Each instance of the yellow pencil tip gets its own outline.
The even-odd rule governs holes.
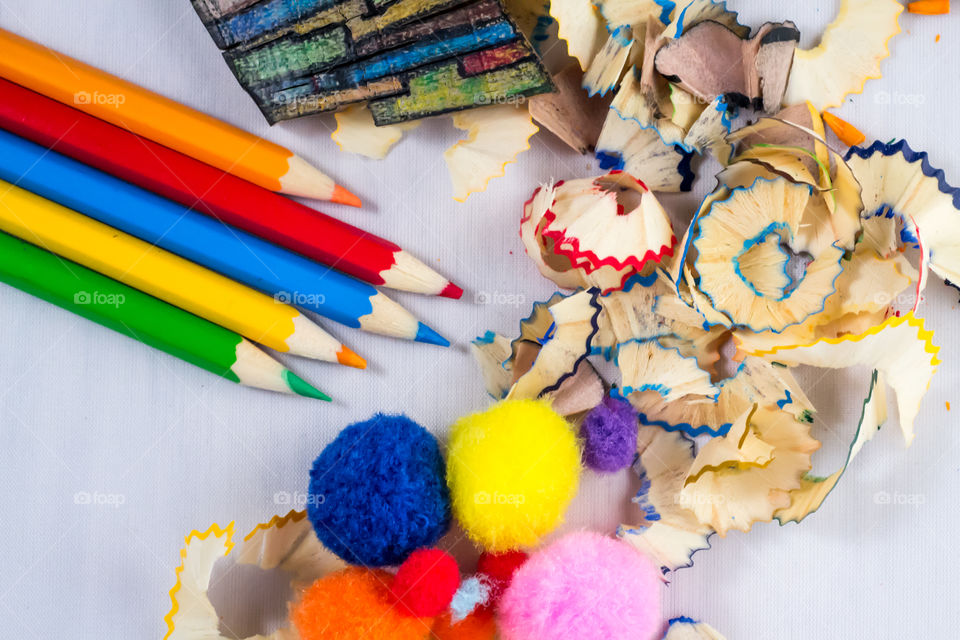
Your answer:
[[[361,357],[344,345],[342,345],[341,349],[337,354],[338,363],[348,366],[360,369],[365,369],[367,365],[366,361]]]
[[[331,196],[330,197],[330,201],[355,207],[362,207],[361,199],[340,185],[335,185]]]

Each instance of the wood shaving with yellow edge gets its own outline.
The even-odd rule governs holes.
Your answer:
[[[529,138],[540,129],[533,122],[526,105],[505,104],[458,112],[452,118],[454,126],[467,132],[467,137],[448,149],[444,154],[454,188],[454,199],[462,203],[470,194],[485,190],[490,179],[504,175],[506,165],[516,160],[517,155],[530,148]]]

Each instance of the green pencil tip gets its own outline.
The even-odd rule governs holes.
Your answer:
[[[318,399],[330,402],[331,398],[311,385],[291,371],[285,370],[283,374],[283,378],[290,390],[296,394],[307,397]]]

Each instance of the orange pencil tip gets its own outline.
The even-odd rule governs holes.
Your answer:
[[[826,111],[821,114],[824,121],[836,135],[839,140],[848,146],[857,146],[865,141],[866,136],[854,126],[840,118]]]
[[[455,299],[460,299],[463,293],[462,288],[450,282],[445,287],[439,294],[441,297],[445,297]]]
[[[361,357],[344,345],[342,345],[340,350],[337,354],[338,363],[348,366],[360,369],[365,369],[368,363]]]
[[[909,2],[907,6],[908,12],[916,14],[927,15],[942,15],[950,13],[950,4],[949,0],[918,0],[913,2]]]
[[[340,185],[335,185],[330,200],[332,202],[360,208],[362,205],[360,198]]]

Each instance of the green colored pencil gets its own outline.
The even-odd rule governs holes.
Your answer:
[[[312,386],[238,334],[107,277],[4,233],[0,233],[0,281],[193,364],[234,382],[273,391],[296,394],[329,401],[329,397]]]

